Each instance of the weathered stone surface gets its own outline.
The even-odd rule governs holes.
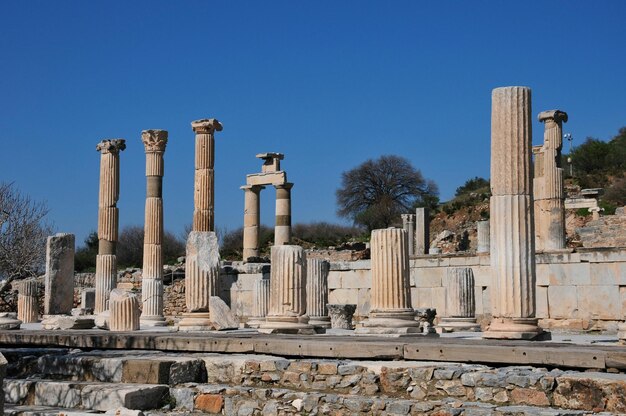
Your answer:
[[[0,312],[0,329],[19,329],[22,322],[21,320],[17,319],[17,313],[11,312]]]
[[[17,318],[24,323],[31,323],[38,322],[39,315],[38,288],[39,286],[37,280],[33,279],[30,279],[19,282],[18,287],[18,313]]]
[[[209,301],[211,318],[212,322],[216,330],[235,329],[239,328],[239,321],[222,299],[216,296],[211,296]]]
[[[201,394],[196,397],[195,402],[195,409],[199,410],[203,412],[214,413],[221,413],[224,406],[224,399],[222,395],[218,394]]]
[[[307,258],[306,303],[306,308],[310,324],[320,328],[330,328],[331,324],[326,305],[328,301],[328,276],[330,265],[329,261],[313,258]]]
[[[110,316],[108,324],[110,331],[135,331],[140,329],[140,316],[141,314],[139,300],[136,295],[127,291],[120,289],[113,289],[110,293],[110,297],[109,301],[110,305]]]
[[[63,314],[69,315],[73,306],[74,286],[74,264],[75,238],[73,234],[63,233],[59,233],[55,235],[48,237],[46,249],[46,266],[45,285],[44,314],[48,315]]]
[[[356,310],[356,304],[328,304],[327,308],[330,318],[331,328],[336,329],[343,329],[348,330],[352,329],[352,320],[354,313]]]
[[[220,268],[220,260],[218,240],[215,232],[211,231],[202,232],[196,231],[191,231],[187,240],[185,278],[185,297],[188,312],[209,312],[209,297],[218,295],[219,291],[218,285]]]
[[[47,330],[59,330],[82,329],[92,329],[95,325],[94,318],[92,317],[73,316],[65,315],[44,315],[44,319],[42,321],[42,327]]]
[[[113,408],[124,407],[130,409],[143,410],[159,408],[168,394],[168,387],[157,385],[145,385],[137,384],[133,385],[113,385],[99,386],[89,385],[85,387],[80,391],[82,406],[95,410],[106,411]]]

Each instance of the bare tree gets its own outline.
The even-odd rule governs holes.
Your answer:
[[[43,271],[45,258],[45,245],[46,237],[52,233],[52,227],[44,220],[49,210],[44,202],[35,202],[28,196],[24,195],[17,190],[13,183],[0,183],[0,277],[4,278],[0,286],[0,293],[4,291],[13,280],[27,278],[36,276]]]

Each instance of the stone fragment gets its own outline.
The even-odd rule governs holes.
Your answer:
[[[38,282],[34,279],[20,281],[18,285],[18,311],[17,318],[24,323],[33,323],[39,321]]]
[[[43,329],[48,330],[60,330],[83,329],[91,329],[95,326],[94,317],[87,317],[64,315],[44,315],[42,322]]]
[[[352,330],[352,319],[354,314],[356,310],[356,304],[327,304],[327,309],[330,316],[330,320],[331,328],[335,329],[339,329]]]
[[[222,299],[216,296],[211,296],[209,302],[211,314],[211,320],[214,328],[218,330],[235,329],[239,328],[239,322],[236,316],[232,312],[231,310]]]
[[[74,290],[74,263],[75,239],[74,234],[62,233],[47,237],[44,310],[44,315],[69,315],[73,306]]]
[[[109,301],[110,307],[110,315],[108,324],[110,331],[135,331],[140,329],[140,318],[141,312],[138,298],[135,294],[119,289],[113,289],[110,293],[110,297]]]
[[[23,321],[17,319],[17,313],[11,312],[0,312],[0,329],[19,329]]]

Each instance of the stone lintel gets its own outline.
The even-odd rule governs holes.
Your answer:
[[[551,110],[540,112],[538,115],[538,120],[541,122],[552,120],[558,123],[563,122],[568,122],[568,117],[567,113],[559,110]]]
[[[286,172],[282,171],[277,172],[259,173],[254,174],[250,174],[246,176],[246,181],[247,185],[272,185],[276,186],[279,185],[283,185],[287,183],[287,177]]]
[[[222,131],[223,125],[216,119],[210,118],[212,119],[203,119],[192,121],[191,125],[193,130],[197,134],[211,134],[217,131]]]

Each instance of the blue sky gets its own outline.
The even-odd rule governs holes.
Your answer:
[[[355,1],[278,2],[66,1],[0,2],[0,181],[14,181],[20,190],[48,203],[57,230],[76,233],[78,243],[97,225],[99,155],[94,146],[103,138],[126,138],[128,147],[121,157],[120,225],[143,225],[145,189],[145,158],[139,132],[144,129],[168,129],[170,137],[165,157],[165,228],[178,234],[191,221],[193,208],[193,134],[190,121],[211,116],[225,124],[216,141],[216,226],[234,229],[242,225],[244,175],[261,170],[255,154],[270,151],[285,152],[284,167],[293,183],[293,222],[336,221],[335,194],[342,172],[382,154],[401,154],[439,185],[442,199],[448,199],[468,177],[489,175],[490,95],[494,87],[523,84],[533,89],[533,113],[555,108],[569,112],[570,120],[565,128],[579,144],[588,135],[608,140],[626,123],[626,1],[487,2]],[[262,192],[262,222],[273,224],[274,190]],[[533,122],[534,143],[542,141],[542,126]]]

